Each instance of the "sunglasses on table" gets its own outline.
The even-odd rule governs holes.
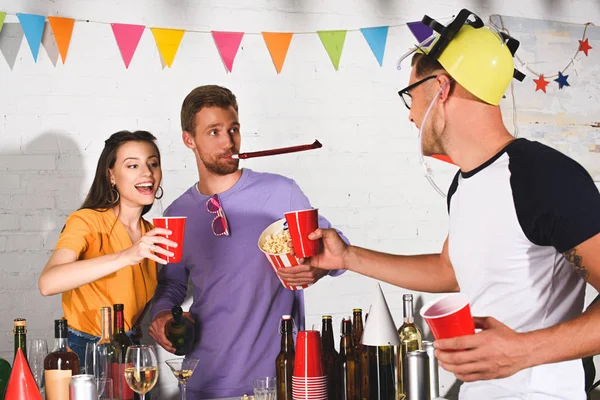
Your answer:
[[[228,223],[224,211],[217,194],[215,194],[207,200],[206,205],[207,211],[211,213],[216,215],[212,221],[211,225],[214,236],[228,236],[230,235],[228,227]]]

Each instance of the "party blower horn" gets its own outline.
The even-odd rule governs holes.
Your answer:
[[[377,289],[374,301],[370,308],[367,320],[365,324],[361,341],[363,345],[374,346],[395,346],[401,344],[395,324],[388,306],[379,283],[377,283]]]
[[[42,400],[42,397],[21,349],[19,348],[16,355],[9,381],[5,397],[6,399],[15,400]]]

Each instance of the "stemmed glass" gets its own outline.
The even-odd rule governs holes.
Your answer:
[[[170,359],[165,361],[177,379],[181,386],[181,400],[186,400],[186,384],[188,380],[192,375],[199,361],[198,359],[194,358],[187,357],[185,358],[180,358]]]
[[[145,400],[145,394],[151,390],[156,384],[158,377],[158,364],[156,355],[152,346],[146,345],[136,345],[128,347],[125,360],[125,378],[128,385],[133,391],[141,395],[141,400]]]

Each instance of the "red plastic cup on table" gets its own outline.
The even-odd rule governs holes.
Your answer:
[[[427,323],[431,330],[436,340],[474,334],[475,332],[474,322],[471,313],[468,296],[461,293],[455,293],[440,298],[428,303],[421,308],[420,314]]]
[[[293,375],[295,377],[323,377],[323,370],[321,358],[321,347],[320,332],[316,330],[309,330],[307,331],[299,331],[297,336],[294,368]]]
[[[162,254],[156,253],[158,257],[170,263],[176,263],[181,261],[184,242],[184,235],[185,231],[186,217],[160,217],[158,218],[153,218],[153,223],[155,227],[166,229],[172,231],[171,235],[165,235],[166,238],[177,243],[177,247],[173,248],[159,243],[155,244],[166,250],[174,253],[174,257],[169,257]]]
[[[284,214],[286,219],[292,242],[296,256],[302,258],[310,257],[318,254],[320,249],[320,240],[311,240],[307,236],[318,228],[318,209],[310,209],[308,210],[301,210],[290,212]]]

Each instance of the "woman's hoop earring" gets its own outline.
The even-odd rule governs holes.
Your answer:
[[[115,204],[119,201],[120,197],[118,190],[116,190],[114,183],[111,187],[110,191],[109,202],[111,204]]]
[[[160,185],[157,190],[157,193],[155,195],[155,199],[158,200],[162,199],[164,194],[163,188]],[[160,190],[160,196],[157,196],[158,190]]]

